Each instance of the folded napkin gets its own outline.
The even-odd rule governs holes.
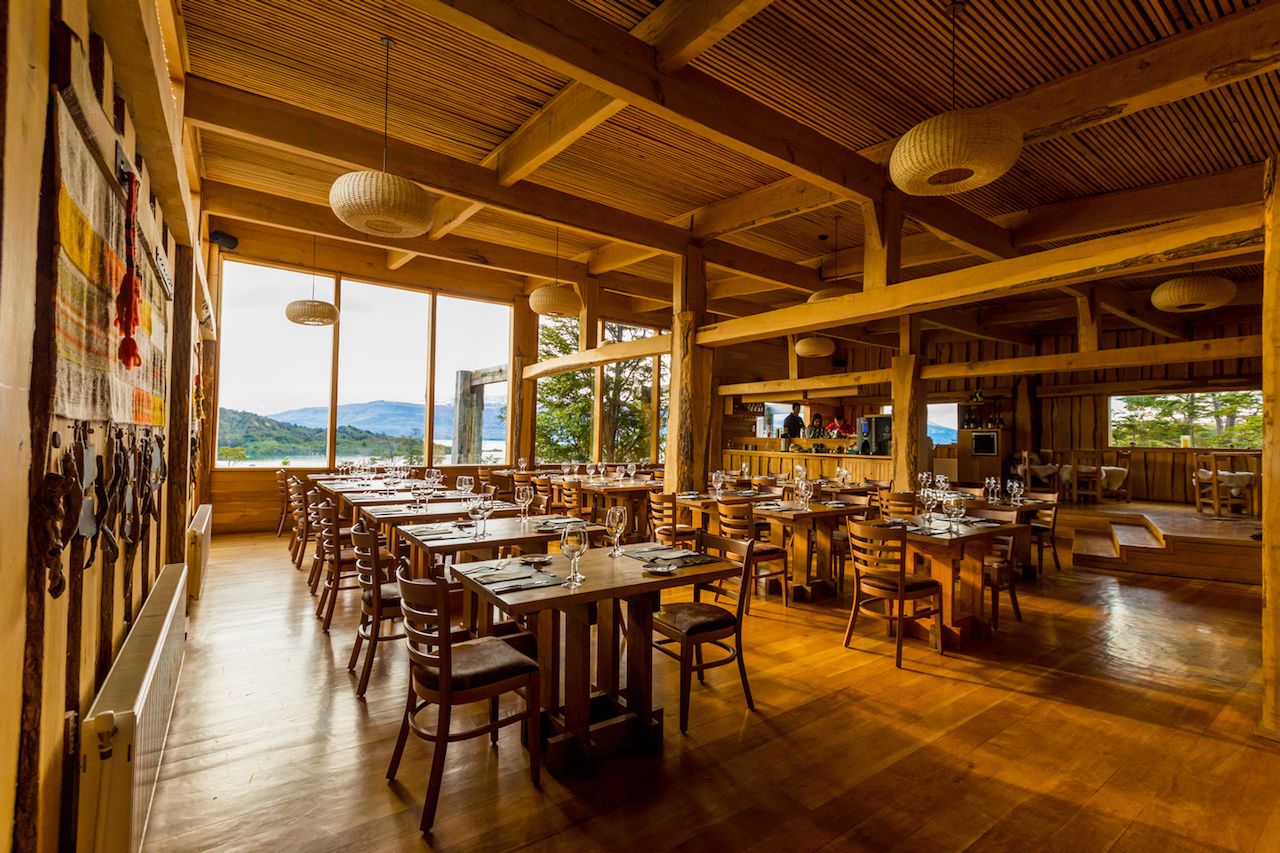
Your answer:
[[[540,526],[561,526],[571,524],[577,522],[582,522],[582,519],[566,516],[552,516],[543,518],[537,518],[536,523]]]
[[[404,533],[420,538],[425,536],[440,535],[451,535],[456,531],[452,525],[435,523],[437,524],[424,524],[410,525],[400,528]]]
[[[412,511],[414,505],[410,504],[395,504],[391,505],[383,505],[370,507],[365,510],[375,516],[382,516],[406,513]]]
[[[564,581],[561,577],[545,573],[539,573],[526,579],[522,579],[505,585],[496,586],[491,589],[492,593],[499,595],[531,589],[562,585]]]

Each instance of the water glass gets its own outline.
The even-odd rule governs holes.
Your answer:
[[[477,539],[481,538],[481,529],[479,523],[484,514],[482,497],[478,496],[467,502],[467,514],[474,524],[472,539]]]
[[[796,488],[796,494],[803,506],[807,509],[813,494],[813,483],[806,479],[797,481]]]
[[[920,490],[920,497],[925,509],[928,527],[932,530],[933,518],[933,510],[938,505],[939,497],[939,493],[935,490],[931,488],[926,488]]]
[[[570,588],[575,588],[581,585],[586,578],[579,572],[579,560],[587,551],[589,547],[589,537],[586,525],[580,522],[576,522],[563,527],[561,539],[561,552],[571,560],[571,572],[563,585]]]
[[[712,472],[711,477],[713,493],[717,499],[721,496],[723,486],[724,478],[722,471],[717,470]]]
[[[534,498],[534,492],[532,486],[526,485],[516,486],[513,494],[514,500],[521,508],[521,520],[522,524],[527,524],[529,517],[529,510]]]
[[[527,470],[528,462],[527,458],[521,456],[517,461],[518,470],[523,473]]]
[[[627,478],[633,480],[634,480],[637,469],[637,465],[633,462],[629,462],[626,466]]]
[[[740,467],[741,477],[744,479],[748,479],[750,476],[750,465],[748,461],[742,462]]]
[[[621,556],[623,552],[620,543],[622,537],[627,530],[628,516],[626,506],[618,505],[609,508],[606,514],[605,523],[606,530],[613,542],[614,547],[610,552],[610,556],[615,557]]]

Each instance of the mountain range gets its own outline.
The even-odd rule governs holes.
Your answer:
[[[363,403],[341,404],[337,407],[338,424],[384,435],[418,437],[423,435],[425,404],[409,402],[377,400]],[[292,409],[267,415],[272,420],[306,427],[327,428],[329,412],[327,405]],[[484,409],[483,430],[482,439],[487,440],[503,440],[505,436],[505,402],[486,402]],[[452,403],[437,403],[434,408],[434,421],[437,438],[446,440],[452,437],[454,428],[454,411]]]

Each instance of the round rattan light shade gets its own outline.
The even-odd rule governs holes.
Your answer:
[[[892,181],[902,191],[915,196],[949,195],[984,186],[1002,176],[1014,165],[1020,154],[1023,140],[1020,128],[1009,118],[991,111],[960,109],[943,113],[917,124],[899,139],[892,152],[889,167]]]
[[[796,340],[795,351],[799,357],[808,358],[820,358],[832,355],[835,350],[835,344],[833,340],[822,336],[813,335]]]
[[[312,326],[327,326],[335,324],[339,317],[338,309],[334,304],[319,300],[308,299],[292,301],[286,305],[285,312],[287,319],[296,324]]]
[[[1208,310],[1222,306],[1230,302],[1235,296],[1237,286],[1230,280],[1219,276],[1193,275],[1174,278],[1163,283],[1154,290],[1151,296],[1152,305],[1161,311],[1177,313],[1186,313]]]
[[[828,287],[812,293],[806,301],[811,303],[850,295],[854,291],[841,287]]]
[[[534,290],[529,297],[530,308],[538,315],[547,316],[577,316],[581,310],[581,302],[576,292],[570,285],[554,284],[544,285]]]
[[[342,222],[359,231],[377,236],[404,238],[419,236],[427,231],[432,223],[432,197],[419,185],[405,178],[382,171],[367,170],[351,172],[340,176],[332,185],[329,198],[331,209]]]

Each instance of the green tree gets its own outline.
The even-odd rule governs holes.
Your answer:
[[[582,461],[591,457],[593,377],[590,370],[563,373],[537,381],[537,401],[535,419],[535,458],[542,462]],[[576,318],[543,318],[540,323],[539,342],[539,360],[567,354],[578,349],[578,322]]]
[[[1152,447],[1178,447],[1182,435],[1190,435],[1193,447],[1236,447],[1255,448],[1261,446],[1262,412],[1262,394],[1257,391],[1217,392],[1151,395],[1137,395],[1112,399],[1112,444]]]
[[[224,447],[218,447],[218,458],[230,464],[246,461],[248,457],[246,449],[240,446],[232,447]]]

